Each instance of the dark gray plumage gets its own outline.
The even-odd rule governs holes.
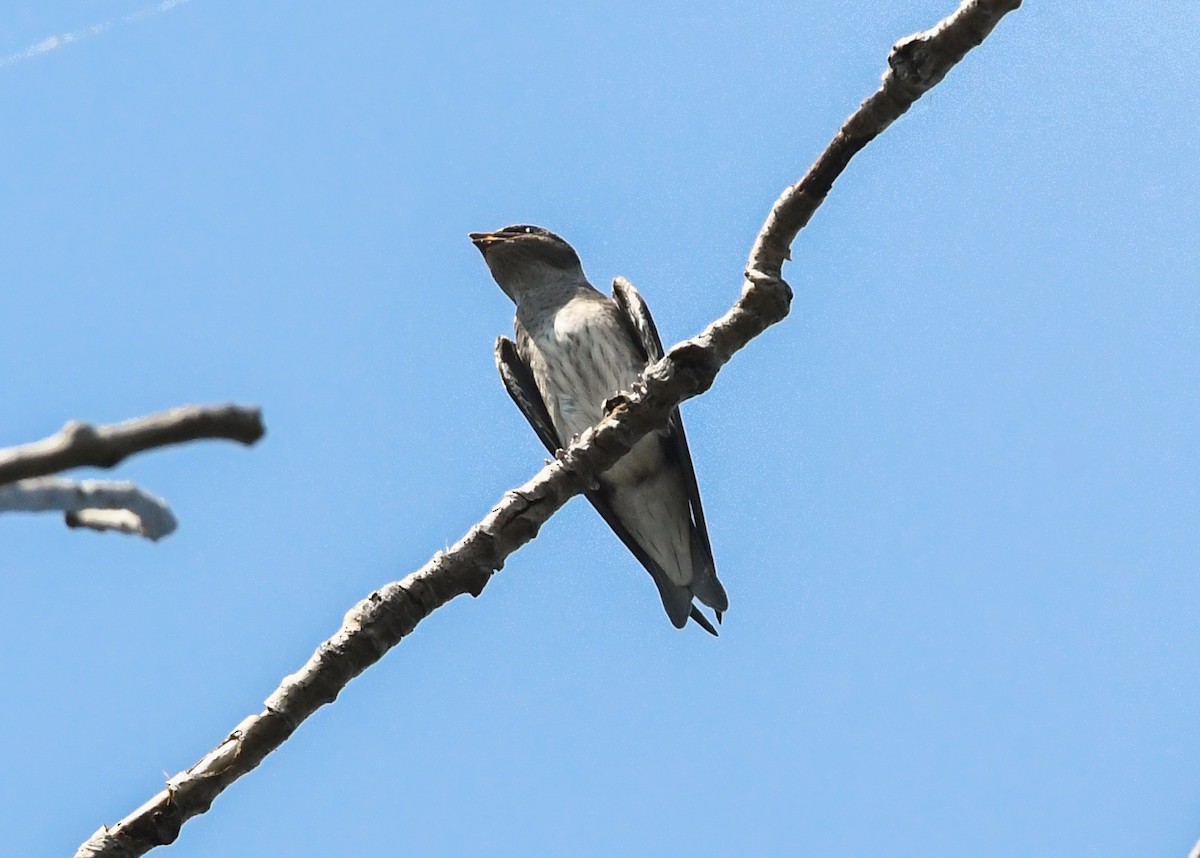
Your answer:
[[[575,250],[560,237],[540,227],[516,225],[491,233],[474,233],[469,237],[482,253],[495,280],[516,305],[516,342],[500,337],[496,349],[497,365],[507,390],[549,451],[555,452],[602,418],[604,400],[634,384],[649,361],[662,357],[662,344],[645,303],[629,283],[617,281],[612,299],[599,292],[587,281]],[[599,487],[586,497],[654,579],[671,622],[681,629],[690,617],[714,635],[716,630],[693,603],[693,598],[714,609],[718,623],[729,602],[716,573],[695,474],[680,415],[676,409],[665,428],[647,435],[616,465],[600,477]]]

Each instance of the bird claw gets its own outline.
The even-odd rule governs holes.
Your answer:
[[[567,448],[560,448],[554,452],[554,460],[546,460],[547,466],[556,462],[566,464],[567,456]],[[598,491],[601,487],[600,483],[598,478],[593,478],[585,485],[585,491]],[[576,443],[580,437],[579,435],[574,435],[570,444]]]

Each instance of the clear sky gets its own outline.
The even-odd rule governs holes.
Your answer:
[[[583,500],[575,500],[474,599],[447,605],[183,831],[170,856],[425,855],[1183,856],[1200,834],[1200,514],[1200,169],[1195,90],[1200,18],[1193,3],[1027,3],[908,115],[857,158],[793,250],[794,314],[744,351],[684,413],[730,607],[720,639],[670,627],[649,578]],[[545,454],[497,380],[491,346],[513,315],[465,234],[514,222],[545,224],[573,242],[598,287],[622,273],[643,292],[668,343],[692,335],[735,300],[748,247],[778,191],[798,177],[880,76],[891,43],[949,13],[957,0],[757,3],[311,3],[192,0],[167,8],[117,0],[9,1],[1,15],[0,446],[43,438],[71,418],[109,422],[192,401],[261,404],[270,434],[253,450],[216,442],[142,455],[115,472],[170,500],[182,526],[161,544],[65,529],[57,516],[0,516],[0,824],[9,856],[59,856],[130,811],[212,747],[311,654],[358,598],[422,565],[540,466]]]

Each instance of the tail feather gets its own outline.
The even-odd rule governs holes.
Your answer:
[[[666,613],[675,627],[681,629],[686,626],[690,614],[694,609],[692,603],[692,594],[688,588],[679,586],[671,582],[661,571],[651,570],[651,574],[658,588]]]
[[[700,611],[695,605],[692,605],[689,616],[694,621],[714,637],[718,637],[718,632],[706,617]],[[718,623],[720,616],[718,613]]]
[[[692,581],[690,585],[691,593],[704,604],[713,609],[719,622],[723,613],[728,610],[728,597],[716,574],[715,565],[710,549],[697,530],[692,528]]]

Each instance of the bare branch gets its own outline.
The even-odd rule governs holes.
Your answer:
[[[477,596],[511,553],[533,538],[552,514],[609,468],[647,432],[663,424],[678,403],[709,388],[722,364],[754,337],[787,315],[792,292],[779,275],[792,240],[811,216],[852,156],[945,75],[946,71],[985,36],[1004,13],[1019,6],[1019,0],[968,0],[949,18],[931,30],[900,42],[893,50],[882,88],[855,112],[804,179],[781,196],[754,244],[741,296],[732,309],[697,336],[674,346],[661,360],[648,367],[638,384],[603,419],[524,485],[506,493],[488,515],[447,551],[436,554],[422,569],[371,594],[348,612],[340,629],[314,653],[300,671],[285,678],[259,714],[248,717],[211,752],[190,769],[171,778],[165,789],[112,828],[101,828],[77,851],[77,858],[140,856],[157,845],[173,842],[185,820],[207,810],[216,796],[286,740],[305,718],[336,697],[348,682],[383,656],[431,612],[462,593]]]
[[[215,406],[187,406],[107,426],[98,426],[72,421],[55,435],[34,443],[0,450],[0,486],[33,477],[44,476],[83,466],[110,468],[131,455],[149,449],[204,439],[226,439],[249,445],[261,438],[265,431],[259,409],[228,405]]]
[[[64,517],[66,526],[73,529],[88,529],[100,532],[111,531],[132,535],[140,535],[155,541],[175,529],[173,525],[167,533],[155,531],[147,527],[143,519],[131,510],[125,509],[85,509],[77,512],[67,512]]]
[[[881,86],[845,122],[833,140],[800,181],[785,190],[774,206],[752,249],[748,268],[779,277],[784,260],[790,259],[790,247],[798,232],[807,224],[853,156],[903,114],[923,95],[944,78],[947,73],[971,49],[981,44],[1003,16],[1021,5],[1022,0],[964,0],[954,13],[928,30],[902,39],[892,47]]]
[[[110,530],[141,536],[156,541],[173,532],[177,526],[177,520],[165,501],[144,491],[133,483],[92,480],[77,481],[59,477],[42,477],[19,481],[11,485],[0,486],[0,512],[36,512],[53,511],[65,513],[67,527],[81,527],[99,531]]]

